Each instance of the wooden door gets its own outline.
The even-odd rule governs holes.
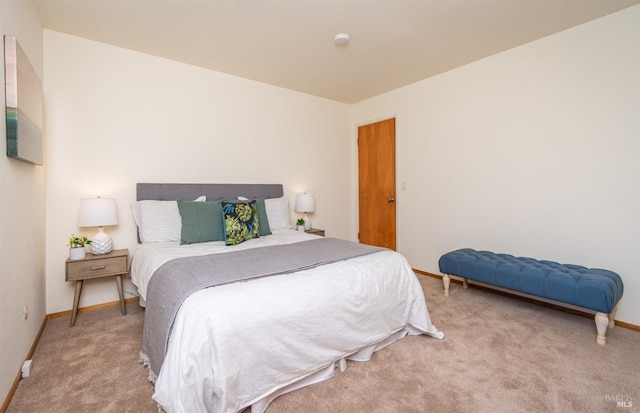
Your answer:
[[[359,212],[359,239],[361,243],[385,247],[395,250],[396,246],[396,208],[395,199],[396,195],[395,180],[395,118],[390,119],[358,127]]]

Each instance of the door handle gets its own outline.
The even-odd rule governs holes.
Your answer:
[[[393,197],[389,197],[387,201],[389,203],[395,202],[395,199]]]

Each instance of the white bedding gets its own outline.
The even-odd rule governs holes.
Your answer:
[[[331,377],[336,367],[344,369],[345,359],[368,360],[373,352],[408,334],[428,334],[438,338],[444,337],[431,323],[421,287],[405,258],[394,251],[384,251],[295,273],[263,278],[205,289],[190,296],[183,304],[177,315],[169,341],[168,351],[155,383],[154,399],[166,412],[235,412],[252,405],[252,412],[262,412],[276,395]],[[287,243],[310,239],[313,235],[290,230],[280,230],[271,235],[230,247],[218,242],[181,246],[170,243],[142,245],[132,259],[132,277],[144,300],[147,284],[154,270],[170,259],[188,255],[196,255]]]

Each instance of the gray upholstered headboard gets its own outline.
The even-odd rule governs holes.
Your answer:
[[[186,184],[176,183],[138,183],[136,186],[136,200],[159,200],[163,201],[184,200],[193,200],[203,195],[206,196],[207,201],[216,201],[222,199],[234,199],[241,196],[251,199],[258,198],[278,198],[283,196],[283,188],[282,184],[196,184],[190,183]],[[140,237],[138,232],[138,242],[140,242]]]
[[[236,198],[242,196],[250,199],[257,198],[278,198],[283,196],[283,186],[280,184],[194,184],[190,183],[186,184],[176,183],[138,183],[136,187],[136,200],[192,200],[205,194],[207,201],[216,201],[222,199]]]

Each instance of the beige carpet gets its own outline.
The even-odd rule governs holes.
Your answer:
[[[608,331],[606,347],[595,344],[595,325],[592,319],[574,315],[474,288],[465,291],[459,284],[452,285],[451,297],[444,298],[440,280],[418,275],[425,291],[432,320],[447,336],[441,341],[424,336],[406,338],[374,354],[372,360],[365,363],[349,362],[347,370],[326,381],[280,397],[271,404],[267,413],[330,412],[614,412],[640,412],[640,333],[617,327]],[[146,369],[137,363],[144,314],[137,304],[129,304],[127,317],[121,316],[118,307],[80,314],[73,329],[68,326],[69,318],[52,319],[48,322],[34,357],[31,377],[21,381],[8,412],[155,412],[156,408],[151,399],[152,387],[146,380]],[[631,407],[618,407],[617,400]]]

